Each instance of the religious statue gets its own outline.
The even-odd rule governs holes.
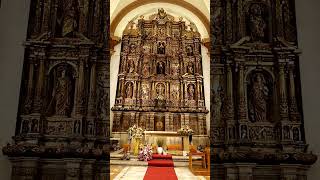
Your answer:
[[[167,15],[163,8],[159,8],[161,9],[158,9],[158,16],[160,19],[164,19]]]
[[[187,56],[193,56],[193,50],[191,46],[187,46],[186,51],[187,52]]]
[[[165,66],[163,62],[159,62],[157,65],[157,74],[165,74]]]
[[[243,125],[242,127],[241,125],[241,139],[246,139],[247,137],[247,126]]]
[[[149,97],[148,93],[149,95],[148,90],[149,88],[147,84],[143,84],[145,85],[142,85],[142,93],[141,94],[142,98],[146,99],[150,98]]]
[[[158,45],[158,54],[165,54],[165,42],[159,42]]]
[[[59,2],[58,12],[57,19],[57,26],[60,28],[61,34],[63,37],[69,35],[69,34],[78,30],[78,25],[79,11],[77,1],[73,0],[65,0]]]
[[[187,69],[188,67],[188,74],[194,74],[194,70],[193,65],[192,63],[189,63]]]
[[[133,61],[134,60],[129,59],[127,63],[127,73],[131,73],[135,72],[135,65]]]
[[[88,128],[87,126],[88,130],[88,134],[93,135],[93,123],[90,121],[88,124]]]
[[[132,83],[128,83],[126,89],[126,98],[132,98],[133,94],[133,87]]]
[[[38,132],[38,120],[37,119],[33,119],[31,123],[31,132],[35,133]]]
[[[194,100],[194,94],[195,92],[194,85],[192,84],[188,86],[188,99],[190,100]]]
[[[74,133],[76,134],[80,134],[80,121],[78,120],[74,122]]]
[[[158,84],[156,90],[157,96],[156,98],[157,102],[157,106],[160,107],[164,106],[165,104],[165,98],[164,94],[165,92],[165,88],[163,84]]]
[[[52,98],[50,104],[55,103],[54,114],[54,115],[63,116],[68,116],[69,112],[70,111],[72,102],[71,103],[72,89],[72,83],[68,76],[66,75],[66,71],[65,67],[60,68],[58,69],[62,69],[60,77],[56,80],[55,86],[52,93]]]
[[[259,73],[260,74],[256,74],[252,87],[249,98],[250,98],[251,105],[250,108],[250,115],[252,120],[258,122],[262,122],[267,120],[267,102],[269,95],[269,90],[267,86],[263,75]]]
[[[250,9],[249,26],[250,32],[251,30],[250,34],[254,41],[263,41],[265,37],[265,33],[267,25],[264,19],[263,15],[263,11],[261,5],[257,4],[253,4]]]

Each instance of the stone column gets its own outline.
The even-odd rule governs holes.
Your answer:
[[[96,97],[96,63],[94,62],[91,67],[90,76],[90,93],[88,107],[88,114],[92,116],[93,116],[97,113],[94,111],[96,111],[95,107]]]
[[[285,69],[285,64],[283,63],[282,62],[279,66],[279,87],[280,105],[280,116],[282,121],[287,121],[288,119],[288,108],[287,97],[287,93],[285,77],[285,72],[284,67]]]
[[[77,90],[76,96],[75,96],[77,100],[76,103],[76,114],[74,115],[78,116],[82,114],[83,106],[83,101],[85,97],[84,96],[84,61],[82,58],[79,63],[78,73]]]
[[[67,158],[63,160],[66,162],[66,168],[65,166],[66,172],[65,180],[76,180],[80,179],[80,165],[82,160],[79,159]]]
[[[247,116],[246,113],[247,112],[246,109],[245,91],[244,88],[245,84],[244,81],[244,66],[241,62],[239,65],[238,87],[238,95],[239,99],[238,108],[238,116],[240,121],[245,121]]]
[[[44,82],[44,72],[45,70],[44,57],[40,57],[39,68],[37,79],[37,83],[35,93],[34,111],[36,113],[40,113],[42,108],[42,98]]]
[[[293,64],[289,66],[289,77],[290,83],[289,87],[290,87],[289,91],[290,109],[290,120],[295,121],[299,120],[300,118],[300,117],[297,106],[296,95],[295,87],[294,70],[294,66]]]
[[[226,109],[227,113],[226,115],[228,120],[234,120],[234,113],[233,96],[233,83],[232,70],[230,64],[228,64],[226,68],[227,68],[227,90],[226,105]]]
[[[154,114],[156,113],[152,112],[150,114],[150,121],[151,131],[154,131]]]
[[[26,111],[28,111],[25,113],[29,113],[29,111],[30,111],[32,107],[33,97],[32,98],[33,90],[33,86],[34,70],[34,65],[31,58],[29,60],[29,72],[28,77],[27,94],[26,99],[24,105]]]

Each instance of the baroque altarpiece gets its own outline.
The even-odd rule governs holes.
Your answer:
[[[195,132],[194,137],[207,137],[206,120],[206,115],[208,111],[205,106],[203,77],[202,74],[201,37],[196,27],[192,22],[187,24],[182,18],[176,18],[168,14],[161,8],[157,13],[147,18],[141,16],[136,22],[132,21],[128,24],[123,34],[116,97],[115,106],[112,108],[114,116],[112,132],[126,132],[129,127],[135,124],[148,131],[176,131],[184,125],[189,125]]]
[[[52,180],[71,179],[107,179],[109,175],[107,164],[109,154],[108,150],[109,130],[109,51],[108,43],[109,35],[109,0],[32,0],[31,4],[27,38],[25,42],[25,55],[19,107],[15,135],[12,143],[7,145],[3,150],[4,154],[8,155],[12,163],[12,179],[48,179]]]
[[[281,0],[277,1],[265,0],[239,0],[235,1],[219,0],[211,0],[211,114],[211,140],[213,165],[211,178],[232,180],[267,179],[299,180],[306,179],[307,168],[316,161],[317,157],[307,151],[303,122],[298,56],[300,52],[297,46],[297,41],[294,0]]]

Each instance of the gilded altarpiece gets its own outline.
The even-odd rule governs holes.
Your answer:
[[[116,97],[115,105],[112,109],[114,114],[112,132],[125,132],[131,126],[135,124],[149,131],[176,131],[184,125],[189,125],[195,132],[195,136],[201,136],[205,137],[207,133],[206,124],[206,115],[208,111],[205,106],[203,77],[202,72],[201,39],[200,34],[195,26],[192,22],[187,24],[182,18],[178,19],[166,13],[163,9],[159,9],[157,13],[147,18],[141,16],[136,22],[132,21],[128,24],[123,34]]]
[[[210,136],[211,144],[212,172],[211,177],[215,179],[240,180],[262,179],[287,180],[305,180],[308,167],[316,161],[317,157],[308,151],[304,133],[298,56],[300,52],[297,46],[294,0],[281,0],[277,1],[265,0],[240,0],[236,1],[218,0],[211,0],[211,114],[211,132]]]
[[[12,142],[3,148],[3,153],[9,156],[12,163],[12,179],[16,180],[25,179],[57,180],[66,179],[107,179],[109,175],[107,164],[109,157],[108,145],[109,137],[109,51],[109,38],[109,0],[31,0],[27,38],[25,42],[25,55],[18,116],[15,135]]]

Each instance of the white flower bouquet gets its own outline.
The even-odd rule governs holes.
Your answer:
[[[181,135],[189,136],[193,134],[194,132],[188,125],[184,125],[186,126],[182,126],[180,129],[179,128],[177,132],[180,136]]]

